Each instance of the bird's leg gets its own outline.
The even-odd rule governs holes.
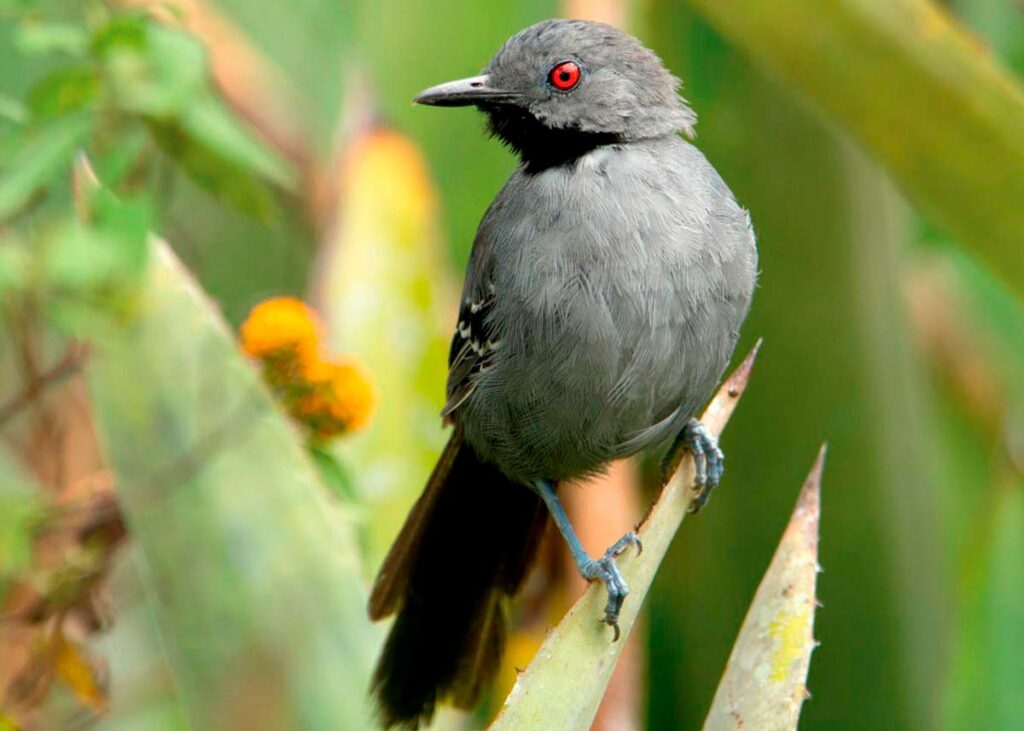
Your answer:
[[[696,474],[695,487],[697,494],[692,501],[689,512],[696,513],[706,504],[713,489],[718,486],[724,471],[724,455],[718,444],[717,440],[697,418],[691,418],[677,436],[661,463],[663,485],[670,479],[678,466],[682,450],[689,449],[693,454]]]
[[[534,489],[543,499],[555,523],[566,542],[581,575],[588,583],[599,579],[606,588],[608,595],[603,621],[614,629],[613,641],[617,641],[620,635],[618,619],[623,602],[629,590],[615,562],[615,558],[623,553],[629,546],[634,545],[638,548],[638,552],[642,551],[642,545],[636,533],[631,532],[623,536],[598,559],[591,559],[583,547],[571,524],[557,495],[555,485],[549,480],[537,480],[534,484]]]

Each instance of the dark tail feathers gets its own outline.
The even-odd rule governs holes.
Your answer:
[[[505,604],[523,582],[548,519],[542,500],[526,487],[511,482],[494,467],[481,463],[456,429],[422,494],[408,516],[377,577],[370,600],[370,617],[376,620],[398,611],[371,683],[385,727],[400,726],[414,728],[430,719],[438,702],[446,699],[470,709],[497,672],[505,641]]]

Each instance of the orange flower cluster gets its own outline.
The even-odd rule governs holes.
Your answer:
[[[367,424],[376,405],[377,395],[373,376],[362,362],[350,355],[334,361],[322,357],[323,328],[315,313],[305,303],[290,297],[268,299],[254,307],[240,329],[242,349],[262,364],[265,378],[293,418],[306,426],[314,438],[323,440],[361,428]]]

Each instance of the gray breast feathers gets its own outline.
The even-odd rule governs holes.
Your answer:
[[[597,470],[607,460],[643,449],[670,437],[712,391],[731,353],[753,289],[756,256],[748,218],[700,153],[679,139],[597,150],[570,167],[553,169],[537,175],[516,173],[485,216],[476,240],[451,354],[446,417],[461,422],[466,438],[480,454],[515,479],[558,478]]]

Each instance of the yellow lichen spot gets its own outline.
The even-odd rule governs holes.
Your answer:
[[[769,679],[778,682],[786,680],[791,671],[793,663],[805,655],[809,639],[809,630],[810,612],[804,612],[794,614],[783,611],[772,622],[769,627],[769,635],[775,642],[771,657],[771,663]]]
[[[304,303],[297,299],[289,297],[277,297],[262,302],[253,308],[240,330],[242,348],[252,357],[265,359],[292,355],[299,363],[310,365],[316,362],[322,327],[314,312]]]

